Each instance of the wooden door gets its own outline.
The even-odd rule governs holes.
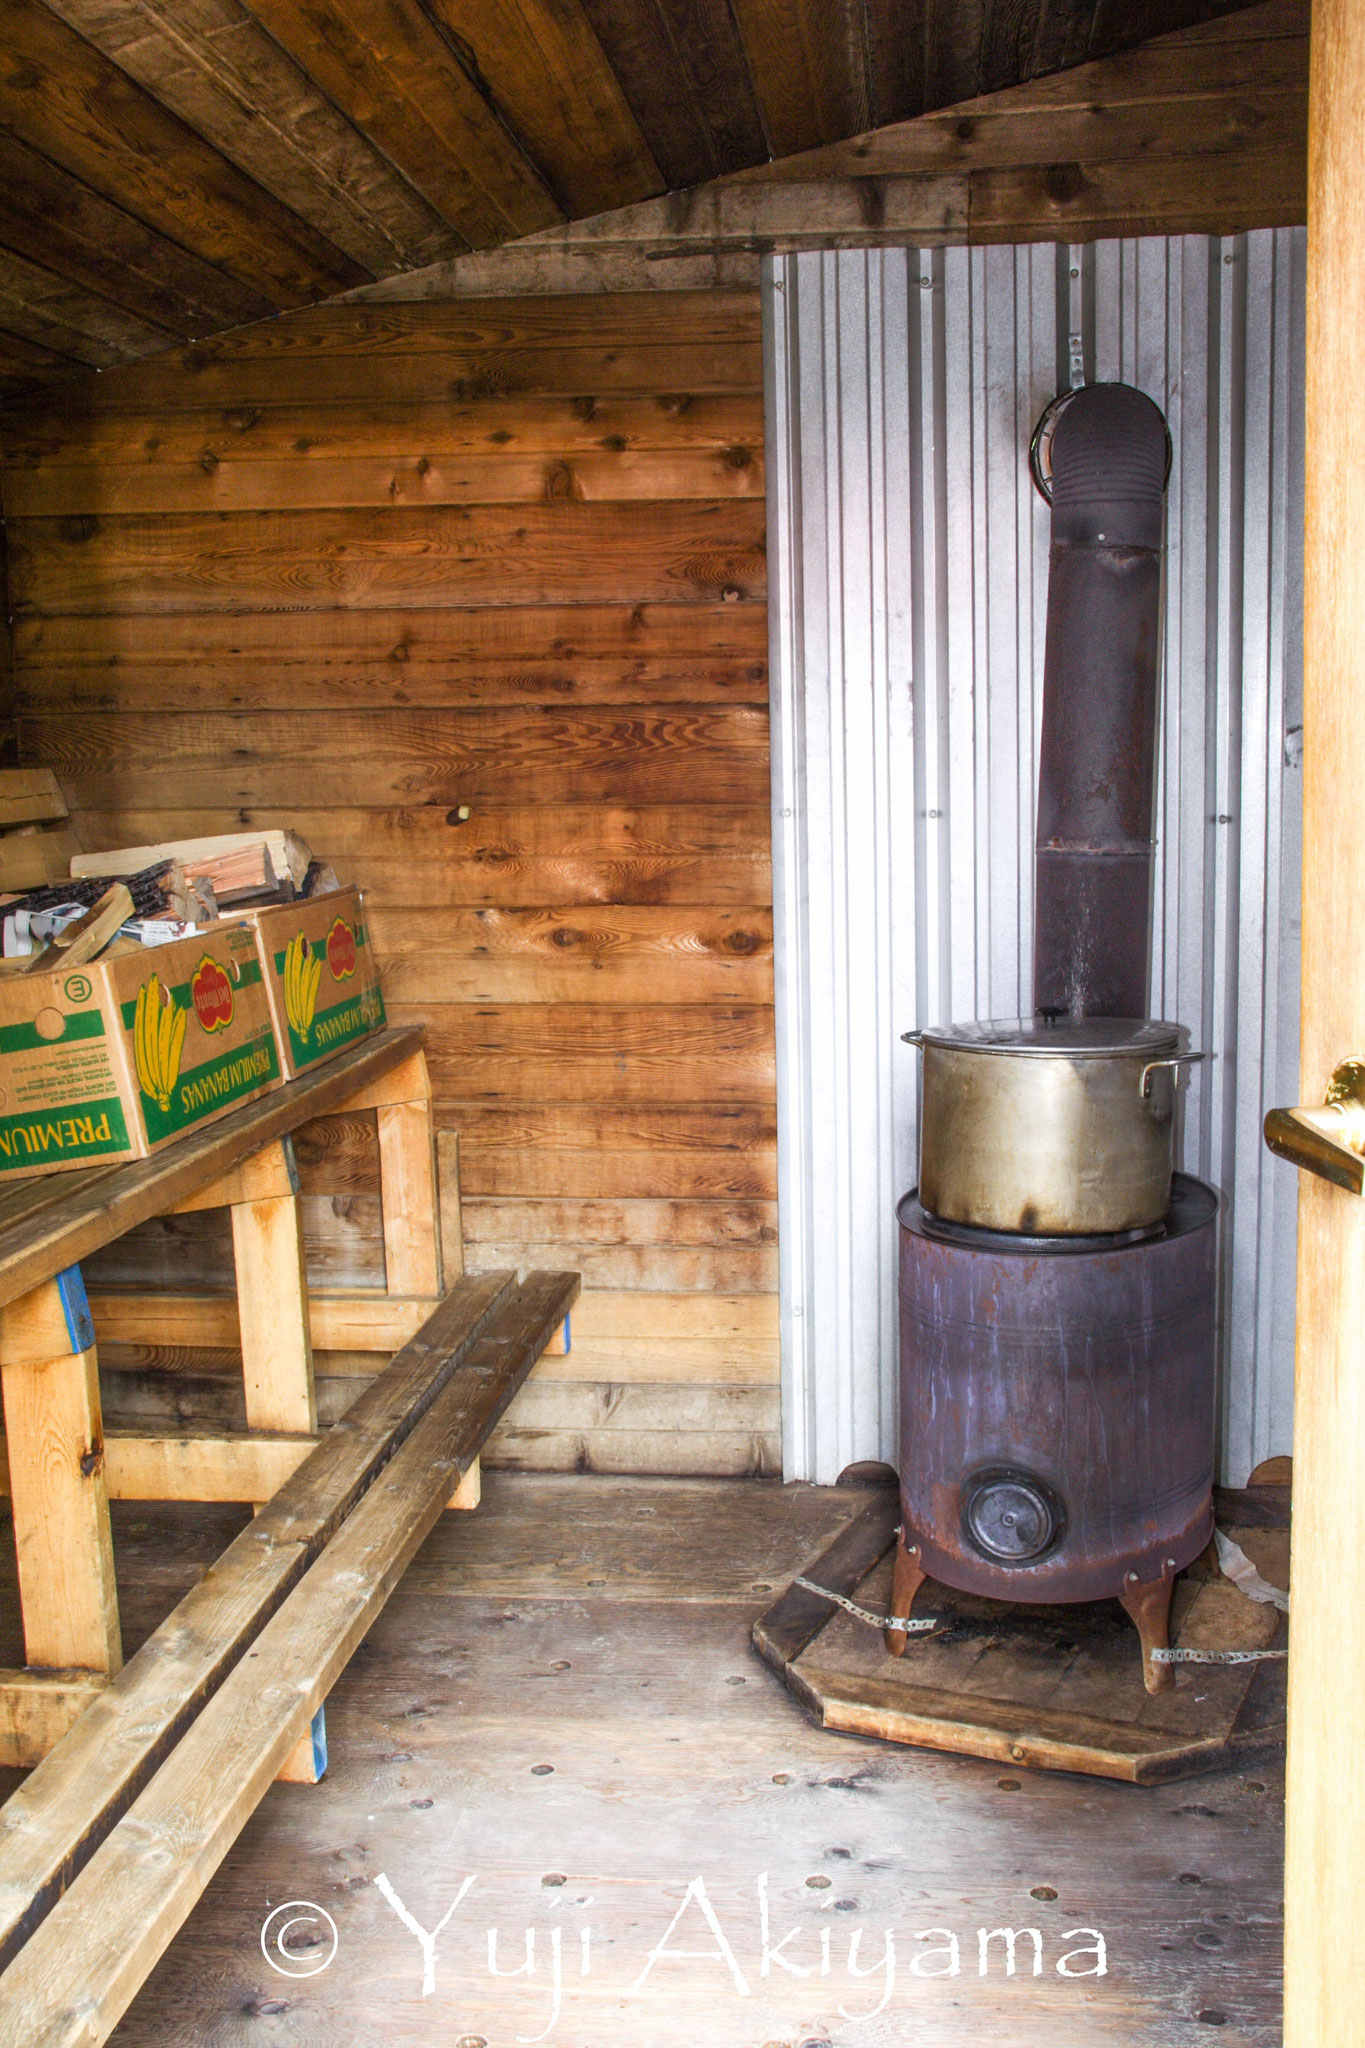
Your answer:
[[[1302,1101],[1319,1103],[1336,1062],[1365,1048],[1365,403],[1365,0],[1314,0],[1310,100],[1309,280],[1307,362]],[[1360,2039],[1365,1950],[1365,1501],[1365,1201],[1307,1173],[1301,1175],[1290,1677],[1285,2040],[1289,2048],[1335,2048]]]

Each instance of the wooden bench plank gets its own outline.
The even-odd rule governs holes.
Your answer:
[[[219,1349],[240,1347],[238,1295],[231,1293],[144,1293],[128,1289],[91,1294],[90,1300],[97,1341],[141,1345]],[[375,1351],[390,1356],[421,1328],[434,1306],[429,1298],[414,1299],[361,1290],[331,1294],[309,1294],[310,1329],[315,1350]]]
[[[514,1275],[497,1273],[465,1279],[443,1302],[422,1330],[392,1361],[152,1636],[0,1812],[0,1962],[8,1959],[155,1770],[203,1700],[210,1695],[479,1340],[489,1321],[511,1297]]]
[[[256,1638],[251,1655],[230,1672],[146,1787],[0,1979],[0,2000],[12,2038],[34,2048],[100,2043],[108,2037],[306,1728],[442,1511],[443,1503],[528,1374],[550,1329],[562,1320],[578,1290],[577,1275],[534,1275],[441,1393],[318,1559]]]
[[[291,1478],[323,1437],[251,1430],[220,1434],[169,1429],[136,1431],[105,1431],[105,1468],[109,1500],[247,1503],[267,1500]],[[453,1509],[476,1508],[480,1498],[478,1461],[447,1506]],[[0,1496],[9,1495],[8,1443],[0,1436]]]
[[[85,1670],[76,1669],[58,1671],[0,1670],[0,1768],[31,1768],[65,1735],[76,1719],[107,1686],[108,1677]]]
[[[168,1214],[183,1215],[206,1210],[299,1194],[300,1187],[292,1140],[287,1136],[269,1144],[226,1173],[177,1203]]]

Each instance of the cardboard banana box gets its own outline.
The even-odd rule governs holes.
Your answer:
[[[254,927],[285,1078],[293,1078],[383,1027],[385,1020],[383,1000],[359,891],[353,887],[303,901],[242,912],[243,921]]]
[[[12,977],[0,982],[0,1180],[153,1155],[186,1133],[280,1085],[281,1071],[254,934],[241,923],[223,923],[192,937],[62,973]]]

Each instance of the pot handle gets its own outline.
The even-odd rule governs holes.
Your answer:
[[[1162,1069],[1178,1069],[1183,1065],[1202,1062],[1208,1055],[1202,1051],[1188,1051],[1147,1062],[1142,1069],[1140,1077],[1140,1096],[1144,1099],[1150,1098],[1152,1073]]]

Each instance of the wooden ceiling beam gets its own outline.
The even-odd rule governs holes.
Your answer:
[[[871,125],[880,126],[919,115],[927,105],[926,7],[923,0],[864,0]]]
[[[866,126],[870,117],[866,97],[865,50],[854,10],[847,9],[844,0],[731,0],[756,90],[769,149],[774,158],[803,150]]]
[[[543,292],[753,288],[763,252],[1232,229],[1302,219],[1306,0],[1267,0],[1112,57],[840,139],[860,110],[938,102],[952,80],[1040,67],[1066,52],[1134,31],[1117,0],[468,0],[196,0],[190,26],[176,0],[9,0],[0,16],[0,323],[12,329],[4,370],[22,380],[151,353],[157,336],[203,342],[289,304],[334,302],[337,285],[367,274],[320,226],[387,267],[404,234],[455,254],[397,270],[351,296],[413,299]],[[703,165],[728,174],[565,224],[598,193],[648,189]],[[766,165],[759,97],[773,133],[831,138]],[[1143,20],[1202,12],[1218,0],[1153,0]]]
[[[1012,86],[1035,71],[1039,29],[1042,24],[1042,0],[989,0],[982,20],[975,93],[986,94]],[[1071,12],[1088,23],[1093,0],[1073,0]],[[1139,29],[1136,38],[1151,32]]]
[[[0,325],[84,364],[100,368],[164,350],[175,337],[99,297],[79,289],[46,268],[0,248]]]
[[[747,60],[727,0],[583,0],[585,12],[659,165],[668,189],[687,187],[764,160],[767,146]],[[899,0],[878,0],[878,4],[895,5]]]
[[[47,0],[50,8],[223,154],[375,276],[442,259],[465,246],[386,157],[339,112],[304,71],[236,0],[197,0],[191,13],[177,0]]]
[[[76,358],[60,353],[20,335],[0,328],[0,380],[16,388],[26,388],[36,381],[84,367]]]
[[[843,177],[874,177],[1016,166],[1127,159],[1149,154],[1199,154],[1241,147],[1272,148],[1306,136],[1307,47],[1306,38],[1269,37],[1183,47],[1178,37],[970,101],[738,174],[733,183],[788,183]]]
[[[433,14],[456,46],[466,53],[473,72],[570,217],[655,195],[665,188],[658,165],[582,8],[573,0],[483,0],[476,10],[464,0],[430,0]]]
[[[0,17],[0,125],[142,220],[259,290],[278,307],[300,304],[363,282],[370,275],[204,141],[38,0],[7,0]]]
[[[1301,222],[1305,214],[1306,46],[1298,0],[1274,0],[1214,33],[1161,38],[1144,48],[696,187],[352,294],[357,303],[498,293],[754,286],[764,251],[1050,239],[1064,241],[1144,233],[1223,232]]]
[[[533,164],[456,57],[453,47],[418,0],[250,0],[251,10],[270,33],[309,73],[345,115],[387,155],[438,213],[473,248],[543,228],[564,216]]]
[[[1140,235],[1233,234],[1256,228],[1302,224],[1306,207],[1306,153],[1302,148],[1250,150],[1075,165],[983,169],[970,174],[969,241],[976,246],[1032,240],[1075,242]]]
[[[986,22],[987,0],[925,0],[927,64],[926,68],[927,106],[939,107],[969,98],[981,91],[981,56]]]
[[[56,269],[72,283],[146,319],[180,340],[269,315],[271,301],[142,223],[42,156],[0,131],[0,245]]]
[[[1036,76],[1081,65],[1093,54],[1090,46],[1094,19],[1094,4],[1077,5],[1075,0],[1040,0],[1030,72]],[[1155,32],[1148,28],[1144,33],[1149,36]]]

